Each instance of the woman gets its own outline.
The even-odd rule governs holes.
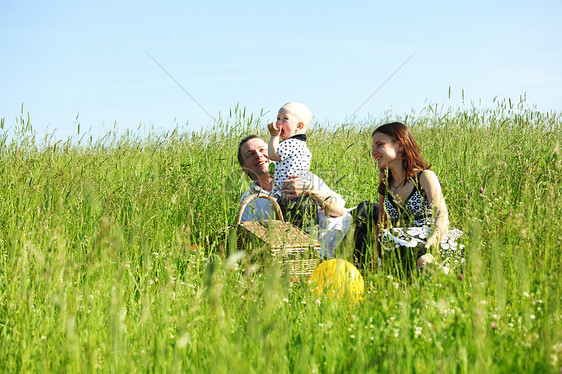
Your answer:
[[[410,272],[415,261],[418,268],[434,261],[430,249],[436,254],[440,254],[444,264],[443,270],[447,273],[452,265],[463,261],[463,245],[457,244],[456,239],[463,233],[458,230],[448,230],[449,226],[447,207],[444,200],[439,180],[426,161],[422,158],[418,145],[411,132],[403,123],[394,122],[377,127],[372,135],[372,157],[376,160],[379,171],[379,224],[376,232],[383,251],[379,255],[384,260],[387,251],[392,253],[391,259],[398,259],[406,273]]]

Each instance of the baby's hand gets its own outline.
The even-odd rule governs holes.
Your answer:
[[[270,133],[271,136],[279,136],[280,134],[280,129],[275,122],[272,122],[268,124],[268,129]]]

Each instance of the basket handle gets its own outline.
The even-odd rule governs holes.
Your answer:
[[[271,202],[276,212],[276,214],[279,220],[284,221],[283,215],[280,207],[276,200],[271,196],[260,191],[256,193],[251,194],[247,197],[241,202],[238,214],[236,221],[236,225],[240,224],[243,213],[248,204],[252,201],[259,198],[265,198]]]

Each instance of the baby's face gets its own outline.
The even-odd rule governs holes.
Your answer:
[[[294,109],[289,106],[284,106],[279,110],[277,118],[277,126],[281,128],[280,136],[283,141],[297,134],[303,133],[302,128],[303,124],[298,112]]]

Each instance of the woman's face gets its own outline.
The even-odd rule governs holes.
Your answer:
[[[372,136],[372,157],[376,160],[378,169],[383,169],[391,167],[396,164],[401,163],[402,147],[395,139],[388,135],[383,133],[377,132]]]

